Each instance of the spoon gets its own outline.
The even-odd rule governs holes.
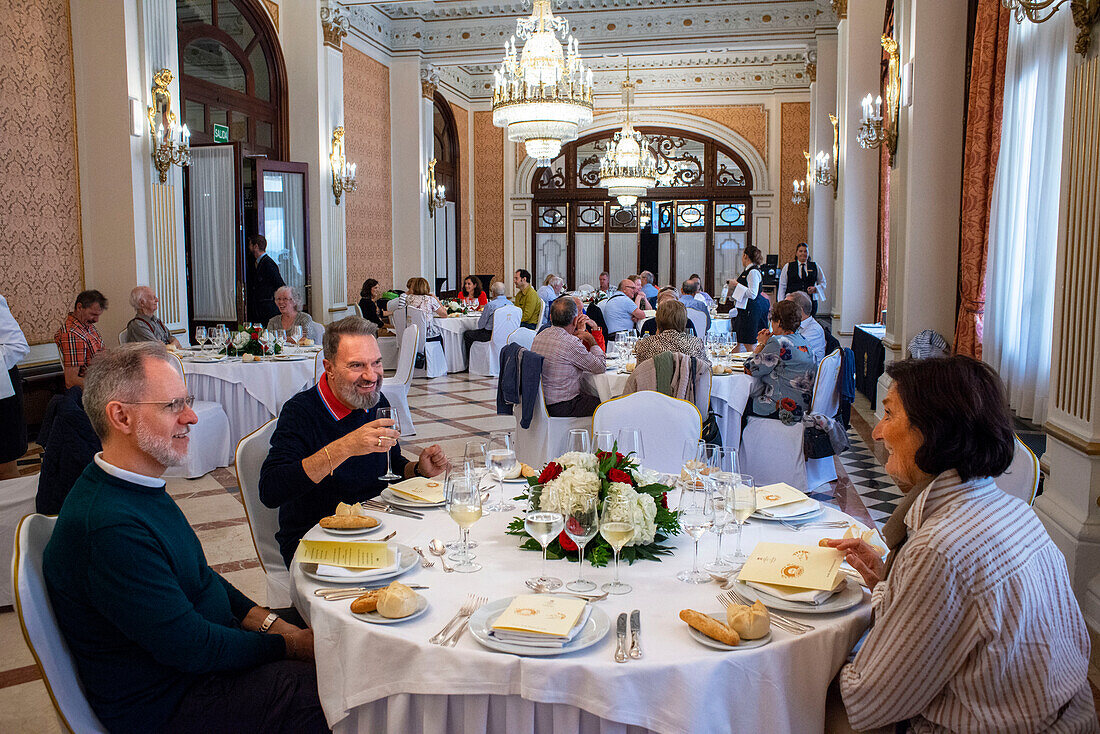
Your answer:
[[[600,594],[588,594],[548,588],[545,584],[536,584],[532,589],[537,593],[548,593],[569,596],[583,599],[590,602],[594,602],[602,600],[608,596],[608,592],[604,592]]]
[[[455,570],[447,564],[445,558],[446,549],[444,544],[441,540],[433,538],[428,545],[429,551],[434,555],[439,557],[444,572],[449,573],[453,572]]]

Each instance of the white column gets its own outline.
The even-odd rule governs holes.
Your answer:
[[[836,113],[837,89],[837,36],[835,32],[819,32],[817,36],[816,80],[811,85],[811,106],[810,147],[808,151],[813,158],[819,150],[831,152],[833,134],[829,116]],[[829,314],[834,300],[834,289],[836,277],[834,231],[835,201],[827,189],[817,187],[811,182],[808,188],[809,202],[809,236],[810,254],[824,274],[826,279],[825,300],[819,303],[819,313]]]
[[[847,17],[838,24],[838,71],[837,106],[840,128],[839,177],[836,212],[837,271],[833,305],[834,333],[850,336],[856,323],[874,320],[876,237],[878,201],[878,157],[859,148],[855,135],[860,117],[860,100],[866,93],[879,89],[881,49],[880,41],[884,12],[884,0],[849,0]],[[826,190],[818,185],[814,193],[819,196]]]
[[[347,197],[367,195],[367,192],[345,192],[337,206],[331,190],[332,175],[331,166],[325,154],[321,165],[327,165],[319,177],[322,183],[329,183],[327,195],[323,193],[321,197],[324,213],[324,230],[322,254],[322,264],[327,277],[323,279],[321,285],[326,311],[323,315],[326,322],[348,315],[346,261],[346,230],[345,223],[346,203]],[[334,128],[344,126],[343,101],[343,52],[326,45],[323,49],[323,72],[326,92],[323,101],[327,123],[323,125],[321,132],[328,131],[330,150],[321,152],[331,154],[331,135]]]

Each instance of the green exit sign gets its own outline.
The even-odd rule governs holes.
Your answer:
[[[213,139],[214,143],[229,143],[229,126],[215,123],[213,125]]]

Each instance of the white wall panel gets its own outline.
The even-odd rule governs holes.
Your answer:
[[[576,260],[575,277],[577,284],[591,284],[598,287],[598,277],[603,268],[603,255],[604,235],[600,233],[576,233]]]
[[[610,236],[610,264],[609,273],[613,284],[629,276],[638,272],[638,233],[616,233],[612,232]]]

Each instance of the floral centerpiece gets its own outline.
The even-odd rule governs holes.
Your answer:
[[[266,353],[264,347],[259,338],[263,328],[256,326],[251,327],[242,327],[240,331],[230,332],[230,342],[220,351],[230,356],[238,356],[246,354],[262,356]],[[276,342],[271,342],[271,354],[280,354],[282,349]]]
[[[661,543],[681,530],[677,513],[668,509],[666,495],[670,488],[659,482],[660,474],[640,468],[631,455],[599,451],[595,453],[569,452],[548,464],[537,478],[531,478],[522,499],[527,500],[531,493],[552,491],[554,508],[567,515],[573,497],[579,494],[597,496],[601,502],[610,495],[622,495],[628,499],[633,509],[634,538],[621,550],[621,558],[631,563],[637,560],[660,560],[659,556],[671,554],[674,549]],[[585,555],[594,566],[604,566],[613,556],[611,545],[598,534],[585,546]],[[564,531],[547,546],[547,558],[563,559],[567,552],[576,552],[577,547]],[[542,551],[541,545],[526,533],[523,518],[514,518],[508,526],[508,534],[526,537],[520,547],[527,550]]]
[[[444,305],[449,315],[458,313],[462,314],[466,314],[468,310],[464,303],[458,300],[449,300],[444,303]]]

